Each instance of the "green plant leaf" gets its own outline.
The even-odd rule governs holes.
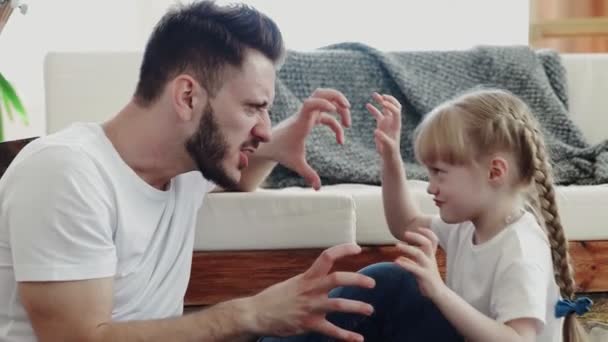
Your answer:
[[[30,124],[24,107],[20,99],[14,90],[14,89],[12,89],[13,91],[6,97],[11,105],[15,110],[17,114],[21,119],[24,124],[26,125]]]
[[[8,117],[9,121],[14,121],[14,119],[12,111],[12,105],[5,93],[3,92],[2,94],[2,98],[1,99]]]
[[[2,80],[5,80],[0,72],[0,101],[1,99],[0,108],[0,116],[2,113],[2,107],[4,106],[7,113],[7,116],[10,121],[14,121],[12,114],[12,113],[7,95],[8,91],[5,91],[6,83],[2,82]]]
[[[4,103],[6,111],[8,116],[11,121],[13,120],[12,113],[13,108],[19,115],[25,125],[29,125],[29,121],[24,107],[14,89],[10,83],[6,80],[0,72],[0,94]]]
[[[17,114],[21,119],[24,125],[29,125],[29,120],[27,114],[23,105],[21,101],[15,92],[14,96],[9,96],[8,99],[10,100],[8,101],[12,103],[12,107],[17,111]]]
[[[3,120],[1,106],[0,107],[0,142],[2,142],[4,141],[3,124]]]

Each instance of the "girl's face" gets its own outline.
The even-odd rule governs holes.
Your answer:
[[[478,164],[462,165],[455,165],[442,162],[437,162],[432,165],[426,165],[429,172],[429,183],[427,192],[433,196],[435,204],[438,206],[442,220],[448,223],[458,223],[466,221],[473,221],[483,213],[485,207],[492,204],[493,196],[489,181],[489,175],[487,171]]]

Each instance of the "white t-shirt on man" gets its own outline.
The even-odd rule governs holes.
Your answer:
[[[431,227],[438,237],[440,246],[445,250],[447,258],[447,286],[483,314],[501,323],[520,318],[535,318],[542,330],[535,341],[542,342],[555,342],[562,341],[562,320],[554,317],[554,308],[560,298],[559,289],[554,279],[550,247],[546,234],[538,224],[531,213],[526,212],[518,220],[511,224],[490,240],[476,246],[473,242],[474,225],[470,222],[452,225],[444,222],[438,217],[433,218]]]
[[[164,192],[145,183],[121,158],[99,124],[75,124],[60,132],[35,140],[23,149],[0,180],[0,341],[35,341],[33,330],[18,295],[17,282],[64,281],[113,277],[113,304],[112,319],[117,321],[162,318],[182,315],[184,294],[189,280],[196,217],[206,192],[214,185],[203,178],[200,172],[191,172],[174,177]],[[85,315],[87,303],[81,303]]]

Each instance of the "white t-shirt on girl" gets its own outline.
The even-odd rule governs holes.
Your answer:
[[[550,342],[562,341],[562,329],[563,319],[555,318],[554,311],[555,305],[560,298],[559,289],[554,279],[550,247],[546,234],[538,224],[531,213],[526,212],[521,217],[490,240],[478,245],[473,244],[474,225],[471,221],[458,224],[446,224],[438,216],[433,218],[431,227],[439,239],[440,246],[445,250],[447,257],[447,286],[482,313],[501,323],[520,318],[535,318],[541,328],[537,341],[542,342]]]

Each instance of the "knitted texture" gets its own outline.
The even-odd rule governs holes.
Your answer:
[[[427,179],[426,169],[415,161],[412,143],[413,131],[424,115],[443,102],[472,89],[485,86],[509,90],[523,99],[540,122],[551,156],[555,180],[559,185],[608,183],[608,140],[592,147],[585,139],[581,131],[569,117],[566,74],[558,53],[551,50],[533,50],[523,46],[500,47],[482,46],[462,51],[434,51],[382,52],[358,43],[342,43],[311,52],[289,51],[285,62],[278,74],[272,120],[277,123],[298,110],[304,100],[317,88],[334,88],[343,92],[351,104],[352,126],[345,130],[345,145],[337,145],[334,133],[327,127],[316,127],[307,140],[307,158],[311,166],[319,173],[323,184],[350,183],[380,184],[381,163],[373,139],[375,121],[365,108],[365,103],[370,102],[373,91],[394,95],[403,104],[401,151],[409,179]],[[269,177],[266,185],[270,187],[305,186],[303,179],[290,170],[278,165]]]

